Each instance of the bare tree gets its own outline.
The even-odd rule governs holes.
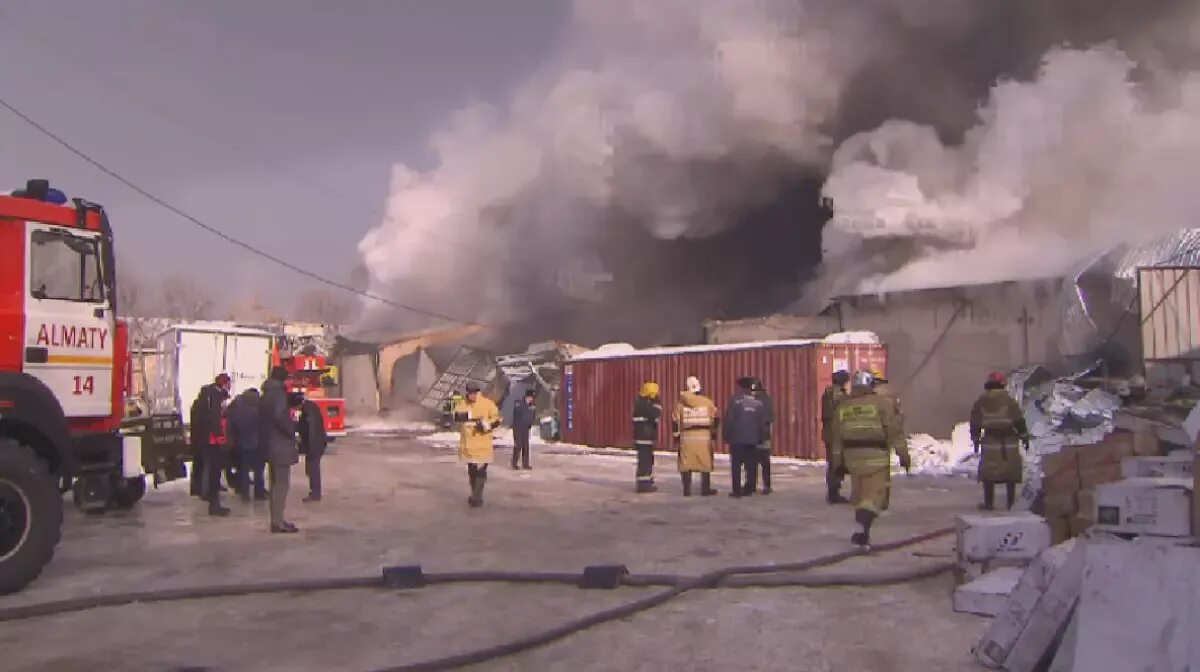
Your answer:
[[[313,289],[301,296],[295,313],[298,318],[326,325],[344,325],[354,318],[358,308],[358,301],[348,293],[337,293],[324,289]]]
[[[233,303],[227,312],[227,320],[257,324],[280,324],[286,321],[286,317],[262,300],[260,296],[255,293],[240,299]]]
[[[197,279],[180,275],[171,275],[164,279],[160,288],[162,309],[166,317],[179,320],[192,321],[211,319],[215,308],[215,301],[202,287]]]

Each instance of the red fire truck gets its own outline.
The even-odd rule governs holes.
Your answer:
[[[131,375],[128,325],[116,317],[116,272],[113,233],[104,207],[79,198],[70,200],[45,180],[30,180],[24,189],[0,195],[0,594],[15,592],[36,578],[51,558],[59,540],[63,514],[63,492],[73,490],[76,505],[88,510],[132,506],[145,494],[147,474],[157,483],[186,476],[185,462],[190,456],[179,414],[124,419]]]
[[[327,436],[332,440],[346,435],[345,414],[345,399],[326,397],[326,382],[331,382],[332,367],[328,363],[327,356],[319,353],[314,345],[298,345],[294,339],[282,335],[276,337],[273,355],[273,365],[282,365],[288,372],[287,388],[292,392],[301,392],[321,409]]]

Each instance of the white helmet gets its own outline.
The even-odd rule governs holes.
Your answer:
[[[852,380],[852,385],[855,387],[871,387],[876,379],[870,371],[860,370],[854,373]]]
[[[685,386],[686,390],[697,395],[701,392],[702,388],[700,381],[696,376],[689,376],[686,380]]]

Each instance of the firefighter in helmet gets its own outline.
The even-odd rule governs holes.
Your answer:
[[[989,375],[984,385],[985,391],[974,403],[970,417],[970,432],[976,455],[982,453],[978,470],[978,480],[982,483],[984,500],[980,508],[989,511],[994,509],[995,485],[1002,482],[1006,488],[1007,508],[1011,510],[1015,502],[1016,487],[1023,479],[1023,462],[1020,450],[1021,442],[1028,449],[1029,436],[1025,418],[1019,405],[1006,390],[1006,380],[1003,373],[996,372]]]
[[[822,392],[821,404],[822,440],[825,446],[827,465],[826,477],[827,493],[827,504],[843,504],[849,501],[841,495],[841,488],[845,473],[840,454],[836,452],[832,438],[836,405],[847,396],[846,387],[850,380],[850,372],[843,369],[833,372],[832,383]]]
[[[453,419],[459,426],[460,439],[459,450],[459,458],[467,463],[471,494],[468,499],[468,504],[472,507],[479,507],[483,505],[483,493],[487,478],[487,467],[494,457],[493,432],[502,424],[501,416],[498,408],[494,402],[480,393],[480,385],[474,382],[467,382],[465,389],[465,398],[458,400],[454,406]]]
[[[654,481],[654,452],[658,439],[660,422],[663,412],[658,382],[646,381],[642,386],[634,402],[632,415],[634,443],[637,455],[636,481],[635,492],[640,493],[652,493],[658,491]]]
[[[851,393],[837,404],[833,426],[833,441],[835,449],[841,455],[845,467],[851,478],[851,498],[855,511],[855,519],[862,529],[851,537],[852,544],[868,546],[872,524],[884,507],[890,488],[891,452],[897,453],[902,466],[908,469],[911,464],[903,427],[897,414],[892,400],[879,395],[873,386],[873,377],[868,371],[858,371],[853,375]]]

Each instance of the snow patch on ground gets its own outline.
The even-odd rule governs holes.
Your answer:
[[[960,423],[955,427],[949,440],[938,439],[926,434],[917,434],[909,437],[909,449],[912,460],[912,473],[926,475],[950,475],[954,474],[971,475],[975,473],[978,459],[975,455],[968,423]],[[894,465],[899,466],[898,458],[894,458]]]

